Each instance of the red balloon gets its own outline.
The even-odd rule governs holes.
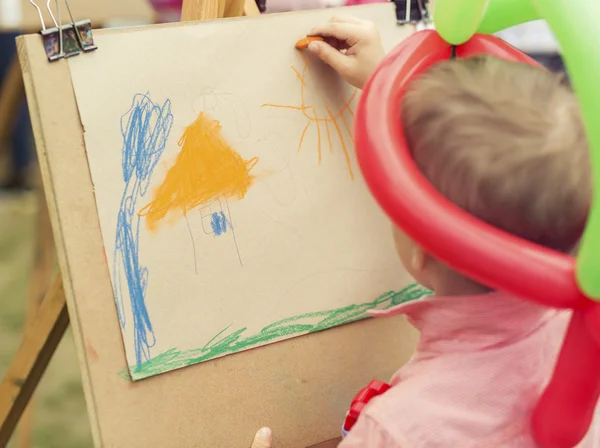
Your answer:
[[[435,31],[427,30],[413,34],[394,49],[385,59],[366,85],[357,109],[355,127],[355,142],[358,161],[364,177],[375,198],[394,223],[435,257],[447,263],[465,275],[491,287],[551,307],[575,310],[552,378],[535,409],[532,424],[534,436],[543,448],[572,448],[583,436],[589,426],[595,405],[600,395],[600,305],[586,297],[578,288],[575,278],[575,261],[572,257],[540,246],[500,230],[470,215],[442,196],[427,180],[417,168],[405,140],[399,106],[406,87],[413,79],[434,64],[451,57],[452,49]],[[535,61],[500,39],[486,35],[475,35],[470,41],[455,48],[456,57],[467,57],[485,53],[504,59],[539,66]]]
[[[366,85],[357,110],[355,128],[355,139],[357,158],[365,179],[377,201],[394,222],[435,257],[452,265],[455,269],[488,286],[547,305],[560,308],[579,308],[587,305],[586,297],[580,292],[575,279],[575,260],[569,256],[527,241],[495,228],[473,217],[445,198],[433,188],[417,168],[406,145],[402,127],[399,106],[405,87],[415,77],[435,63],[450,57],[451,48],[434,30],[426,30],[411,35],[390,53]],[[467,43],[456,48],[456,55],[465,58],[485,51],[506,59],[527,62],[532,61],[515,48],[492,36],[476,35]]]
[[[476,36],[463,44],[457,47],[457,57],[471,57],[480,54],[490,54],[498,58],[510,61],[521,62],[542,68],[545,68],[534,59],[502,40],[494,36],[481,34]]]
[[[540,446],[544,448],[571,448],[575,446],[583,439],[592,421],[596,404],[600,395],[600,382],[598,378],[600,370],[600,346],[590,336],[585,324],[586,312],[582,310],[577,310],[573,314],[553,376],[539,400],[534,411],[532,420],[534,437]]]

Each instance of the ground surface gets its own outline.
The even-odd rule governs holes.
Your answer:
[[[28,281],[34,252],[34,227],[37,202],[34,194],[8,195],[0,193],[0,377],[3,377],[12,357],[20,344],[21,332],[24,323],[27,299]],[[90,428],[81,384],[81,380],[72,333],[69,329],[52,361],[38,389],[33,416],[33,431],[31,448],[83,448],[92,447]],[[10,448],[20,448],[19,438],[14,436]]]

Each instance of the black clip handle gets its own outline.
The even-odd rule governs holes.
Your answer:
[[[428,0],[392,0],[396,8],[396,16],[398,24],[402,24],[415,23],[427,20],[429,20],[429,14],[427,8]]]
[[[266,11],[266,0],[256,0],[256,3],[258,8],[261,13],[265,13]]]
[[[452,60],[457,58],[456,46],[454,45],[451,46],[451,50],[450,59]]]

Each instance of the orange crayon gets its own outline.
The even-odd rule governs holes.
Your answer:
[[[304,38],[303,38],[296,42],[295,47],[297,49],[301,50],[306,49],[311,42],[318,41],[324,41],[323,37],[319,36],[308,36]]]

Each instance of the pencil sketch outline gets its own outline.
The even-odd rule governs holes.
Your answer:
[[[221,134],[222,127],[218,120],[211,119],[203,110],[192,124],[188,125],[178,143],[181,149],[174,163],[167,172],[164,179],[154,194],[153,200],[140,210],[140,216],[146,216],[146,223],[149,230],[156,231],[158,223],[172,213],[176,213],[174,219],[179,219],[179,214],[186,219],[194,253],[194,270],[198,274],[197,265],[198,257],[191,227],[188,218],[188,213],[197,208],[201,211],[216,200],[220,205],[223,213],[222,200],[227,208],[227,220],[240,265],[243,266],[229,205],[228,198],[243,199],[256,178],[250,173],[259,161],[258,156],[246,160],[227,142]],[[210,234],[215,232],[208,232],[204,228],[204,232]]]
[[[192,101],[192,111],[197,115],[202,112],[212,112],[216,111],[219,105],[219,101],[224,100],[231,115],[233,115],[236,126],[237,133],[240,138],[245,139],[249,137],[251,133],[251,122],[250,115],[247,108],[238,95],[232,92],[224,91],[220,89],[207,87]],[[194,106],[194,102],[198,99],[202,99],[202,107],[197,110]],[[211,105],[207,99],[211,97],[215,98]],[[248,126],[241,126],[245,122]]]

